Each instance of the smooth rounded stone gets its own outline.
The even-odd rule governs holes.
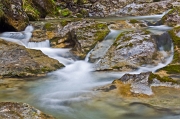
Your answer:
[[[0,118],[3,119],[56,119],[50,115],[47,115],[45,114],[39,110],[25,103],[9,102],[0,102]]]

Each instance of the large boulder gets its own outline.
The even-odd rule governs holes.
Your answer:
[[[129,31],[123,32],[117,37],[115,42],[114,43],[109,49],[106,54],[102,57],[93,57],[96,56],[92,53],[90,56],[90,61],[92,62],[96,62],[96,66],[95,66],[97,70],[117,70],[124,71],[136,69],[140,66],[143,65],[156,65],[163,60],[163,56],[162,55],[158,50],[157,44],[155,39],[149,31],[145,31],[137,30],[135,31]]]
[[[19,31],[24,30],[24,29],[27,25],[29,21],[27,16],[25,12],[23,11],[22,6],[23,5],[22,0],[0,0],[0,27],[1,25],[0,29],[0,32],[5,31]]]
[[[0,118],[3,119],[56,119],[50,115],[47,115],[45,114],[39,110],[25,103],[8,102],[7,102],[0,102]]]
[[[103,40],[109,32],[109,31],[108,27],[106,23],[98,22],[94,22],[96,21],[86,19],[86,20],[71,21],[51,22],[42,23],[42,22],[38,24],[39,23],[33,23],[33,26],[35,26],[35,30],[34,30],[32,38],[29,40],[32,41],[36,42],[43,41],[49,39],[51,47],[58,48],[71,48],[72,53],[79,57],[83,59],[90,50],[94,47],[96,43]]]
[[[28,49],[23,46],[2,40],[1,38],[0,41],[0,63],[1,61],[0,70],[0,76],[9,77],[19,77],[36,76],[40,76],[44,75],[48,72],[56,70],[59,68],[63,67],[64,66],[57,61],[57,60],[49,58],[49,57],[44,54],[39,50]]]

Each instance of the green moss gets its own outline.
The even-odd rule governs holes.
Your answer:
[[[179,49],[180,47],[180,37],[177,36],[176,33],[180,32],[180,27],[175,27],[175,28],[169,31],[169,33],[174,43],[174,45],[178,47]]]
[[[150,74],[148,78],[148,82],[150,85],[153,81],[153,79],[156,79],[162,82],[170,82],[174,84],[175,84],[179,83],[177,81],[172,79],[172,78],[166,76],[162,77],[160,77],[160,76],[156,74],[150,73]]]
[[[61,10],[61,14],[63,17],[67,17],[71,15],[71,11],[70,10],[66,8],[66,9]]]
[[[134,24],[135,23],[139,23],[139,21],[135,19],[132,19],[128,22]]]
[[[102,29],[107,28],[107,25],[104,23],[98,23],[97,26],[98,29]]]
[[[44,25],[44,29],[50,31],[54,30],[56,28],[53,26],[54,25],[48,22]]]
[[[79,18],[82,18],[84,16],[80,13],[78,13],[75,15]]]
[[[121,33],[116,37],[116,41],[120,40],[121,38],[122,37],[126,35],[124,34],[128,33],[126,31]]]
[[[175,50],[173,59],[172,63],[180,63],[180,54],[177,50],[176,52]]]
[[[34,74],[38,74],[41,73],[40,69],[35,69],[27,68],[26,66],[25,70],[30,73]]]
[[[31,2],[28,0],[23,0],[23,10],[25,11],[29,18],[29,20],[33,20],[31,21],[35,20],[39,20],[40,16],[40,12],[36,9],[34,8],[36,7],[33,7]]]
[[[67,20],[64,20],[60,21],[60,22],[62,26],[65,26],[71,21]]]
[[[167,71],[168,74],[179,74],[180,72],[180,65],[169,65],[161,69]]]
[[[98,41],[100,41],[104,39],[109,32],[110,31],[106,30],[104,31],[99,31],[95,34],[97,42]]]
[[[79,12],[80,12],[80,13],[83,17],[87,17],[88,16],[88,12],[87,9],[82,8]]]
[[[45,66],[42,68],[41,67],[41,71],[44,73],[51,71],[52,71],[52,70]]]

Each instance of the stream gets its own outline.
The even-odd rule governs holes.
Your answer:
[[[23,102],[27,103],[48,114],[52,115],[58,119],[133,119],[176,119],[180,118],[180,109],[175,110],[174,108],[167,108],[155,106],[146,103],[146,101],[140,103],[138,99],[127,99],[120,97],[115,94],[108,94],[95,90],[98,87],[104,86],[108,84],[111,84],[113,80],[119,78],[126,73],[138,74],[137,73],[150,71],[154,72],[160,68],[164,67],[172,61],[173,57],[173,45],[171,45],[171,51],[170,55],[165,53],[163,47],[159,47],[164,54],[165,62],[161,62],[156,66],[144,66],[140,67],[137,71],[131,72],[96,72],[93,68],[93,64],[88,62],[89,58],[88,57],[93,51],[89,52],[85,60],[80,60],[76,61],[70,58],[69,58],[72,54],[70,53],[70,49],[64,49],[50,48],[49,42],[48,40],[41,42],[37,43],[33,42],[26,43],[26,39],[22,44],[29,48],[41,50],[45,54],[52,58],[56,59],[60,62],[65,65],[65,67],[56,71],[50,73],[45,77],[37,79],[29,79],[25,80],[21,79],[9,79],[7,83],[11,84],[8,88],[4,88],[0,90],[0,101],[12,101]],[[100,45],[95,47],[102,47],[99,50],[107,51],[112,44],[118,34],[123,31],[119,30],[112,30],[109,34]],[[152,26],[148,29],[153,32],[163,32],[172,28],[165,26]],[[160,103],[162,99],[166,98],[167,100],[178,95],[179,94],[175,93],[163,97],[163,94],[158,97],[152,99],[153,104],[155,100]],[[152,17],[140,17],[139,19],[157,20],[162,17],[159,15]],[[13,38],[3,38],[7,35],[5,35],[0,37],[11,41]],[[104,54],[100,55],[96,54],[98,58],[99,57]],[[179,102],[177,96],[175,101]]]

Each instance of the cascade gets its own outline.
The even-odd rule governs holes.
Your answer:
[[[108,119],[108,117],[101,117],[104,113],[93,108],[88,110],[84,105],[88,105],[87,102],[93,96],[89,96],[98,93],[92,89],[112,83],[113,79],[119,78],[126,73],[137,74],[137,73],[150,71],[155,72],[156,70],[165,66],[171,62],[173,58],[173,45],[171,45],[170,56],[164,53],[165,61],[160,63],[156,66],[144,66],[140,67],[137,71],[131,72],[105,72],[107,73],[101,72],[96,72],[93,68],[93,64],[88,62],[89,60],[89,56],[93,54],[99,58],[100,58],[105,54],[97,54],[102,50],[106,52],[112,44],[116,36],[122,31],[118,31],[110,29],[111,31],[107,37],[102,42],[97,45],[94,49],[99,49],[95,51],[92,49],[88,54],[84,60],[80,60],[76,61],[70,58],[72,54],[70,53],[70,49],[50,48],[49,41],[50,40],[46,40],[41,42],[28,42],[32,34],[33,26],[28,26],[24,31],[20,32],[8,32],[0,34],[0,38],[23,45],[29,48],[40,50],[45,54],[52,58],[56,59],[60,62],[65,65],[65,67],[56,71],[49,73],[45,79],[39,81],[39,85],[31,90],[30,93],[32,96],[30,101],[27,102],[34,104],[42,109],[47,110],[48,113],[51,109],[51,113],[58,115],[61,119],[61,115],[65,115],[64,119],[65,118],[69,119],[73,119],[93,116],[95,114],[99,116],[99,118],[103,118]],[[150,30],[156,30],[156,28],[161,29],[160,27],[150,27]],[[110,114],[113,112],[119,110],[117,108],[110,110]],[[163,52],[165,48],[161,47],[159,49]]]

